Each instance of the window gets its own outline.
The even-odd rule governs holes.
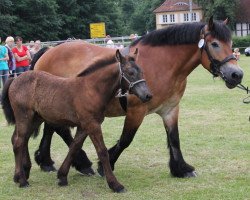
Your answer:
[[[196,15],[196,13],[192,13],[192,21],[196,21],[197,20]]]
[[[167,21],[167,15],[162,15],[163,19],[162,17],[163,21],[163,23],[167,23],[168,19]]]
[[[175,22],[175,15],[174,14],[170,14],[170,22]]]
[[[184,22],[190,21],[189,20],[189,14],[188,13],[184,13]]]

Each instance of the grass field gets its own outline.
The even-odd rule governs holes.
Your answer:
[[[250,110],[250,104],[243,104],[242,99],[248,95],[237,88],[229,90],[220,79],[215,79],[200,65],[188,78],[188,85],[181,103],[179,127],[182,151],[186,161],[195,167],[198,174],[197,178],[186,179],[174,178],[170,176],[168,165],[169,154],[166,145],[166,134],[161,119],[158,115],[153,114],[146,117],[133,142],[124,152],[116,164],[115,174],[119,181],[124,184],[128,192],[121,194],[115,194],[108,187],[105,180],[97,175],[90,177],[80,175],[72,167],[69,176],[69,187],[57,187],[56,173],[43,173],[35,163],[33,156],[40,142],[41,133],[37,139],[30,139],[29,147],[33,165],[29,181],[30,187],[22,190],[13,182],[14,162],[11,141],[10,143],[13,127],[7,126],[1,110],[0,118],[0,200],[18,199],[33,200],[37,199],[41,200],[84,199],[102,199],[113,200],[117,199],[144,200],[164,199],[179,200],[198,200],[202,199],[227,200],[250,200],[250,124],[249,120]],[[106,119],[103,125],[103,129],[106,145],[110,148],[117,140],[121,133],[124,117]],[[59,137],[55,135],[52,142],[52,156],[58,168],[65,157],[68,149]],[[242,56],[239,63],[245,72],[243,84],[250,85],[250,57]],[[97,156],[92,144],[88,138],[84,148],[93,162],[94,169],[96,169]]]

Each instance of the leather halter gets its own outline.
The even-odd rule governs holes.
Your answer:
[[[146,82],[145,79],[141,79],[134,82],[132,82],[126,77],[124,72],[122,72],[121,65],[119,61],[118,68],[119,66],[120,78],[120,84],[121,88],[119,89],[117,94],[116,97],[118,97],[120,102],[121,106],[126,113],[127,109],[127,96],[133,87],[137,84],[142,82]],[[127,89],[124,87],[122,87],[122,80],[125,80],[128,84],[128,89]]]
[[[211,35],[211,32],[209,32],[205,33],[205,26],[201,29],[200,40],[199,45],[201,41],[205,43],[201,46],[198,47],[201,49],[201,55],[203,51],[203,48],[206,52],[211,63],[210,62],[210,67],[211,71],[210,71],[213,75],[213,76],[217,77],[217,76],[221,75],[221,76],[224,80],[225,78],[223,74],[220,70],[220,67],[231,60],[237,60],[235,56],[232,54],[228,56],[224,59],[222,61],[216,60],[218,59],[213,58],[209,50],[207,45],[206,38],[209,35]]]

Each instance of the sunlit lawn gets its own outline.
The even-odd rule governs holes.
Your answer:
[[[166,134],[160,117],[154,114],[146,117],[133,142],[125,151],[117,162],[115,173],[119,181],[124,184],[128,192],[121,194],[115,194],[108,187],[105,180],[97,175],[90,177],[80,175],[72,168],[69,175],[69,186],[60,188],[57,184],[56,173],[45,173],[40,171],[32,156],[40,143],[41,133],[37,139],[31,139],[29,145],[33,165],[29,181],[31,186],[25,189],[20,189],[13,181],[14,163],[12,147],[10,140],[14,127],[8,127],[1,111],[0,118],[0,200],[15,199],[49,199],[53,200],[58,199],[131,199],[191,199],[216,199],[246,199],[250,199],[250,124],[249,120],[250,110],[250,104],[243,104],[241,100],[248,95],[239,89],[228,90],[220,79],[215,79],[205,70],[200,65],[189,77],[186,91],[181,104],[179,125],[182,151],[186,161],[194,166],[198,174],[198,178],[186,179],[174,178],[170,176],[168,165],[169,154],[166,145]],[[121,133],[124,117],[107,119],[103,125],[103,130],[106,144],[110,148],[117,140]],[[58,168],[64,159],[68,148],[56,134],[52,142],[52,156]],[[243,84],[250,86],[250,57],[242,56],[239,62],[245,73]],[[96,169],[97,156],[91,143],[88,139],[84,148],[93,162],[94,169]]]

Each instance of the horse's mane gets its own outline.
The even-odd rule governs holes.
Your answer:
[[[77,77],[86,76],[94,72],[107,66],[108,65],[113,64],[117,62],[117,60],[115,56],[113,56],[108,58],[102,59],[104,58],[96,60],[95,62],[91,64],[84,70],[77,75]]]
[[[157,30],[155,30],[149,33],[134,41],[130,46],[134,46],[140,43],[144,45],[158,46],[167,45],[193,44],[198,43],[198,42],[200,38],[200,33],[201,29],[205,26],[205,23],[204,23],[198,22],[200,23],[191,23],[178,25],[174,25],[163,29]],[[231,33],[227,26],[223,23],[214,21],[214,30],[211,31],[211,35],[216,38],[225,42],[227,42],[231,40]]]

